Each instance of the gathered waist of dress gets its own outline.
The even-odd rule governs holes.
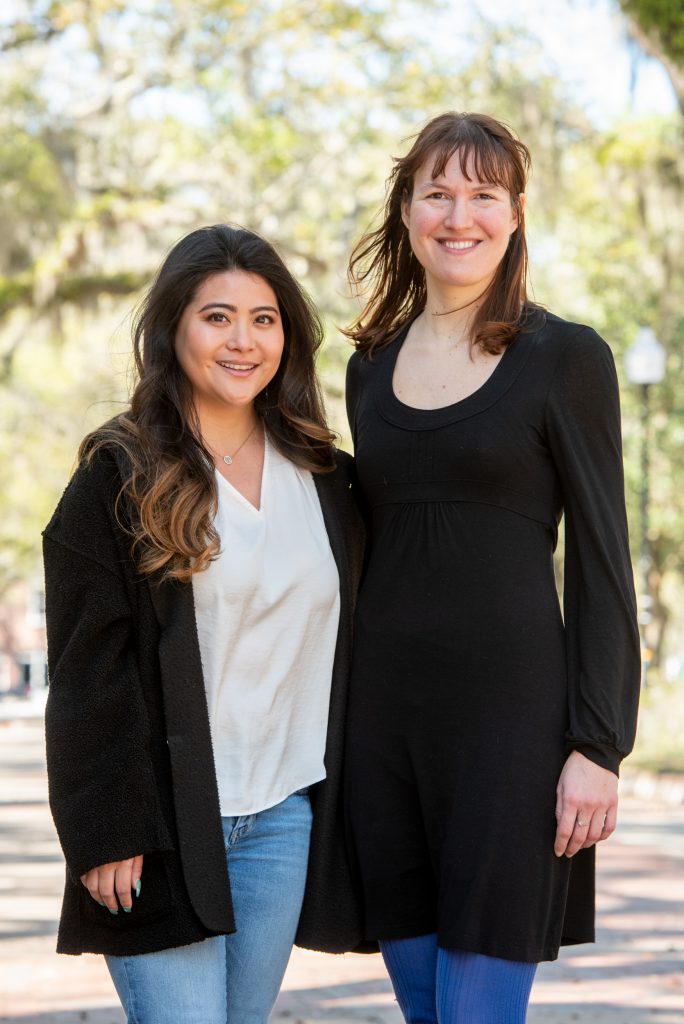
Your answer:
[[[536,520],[555,532],[559,519],[559,512],[549,500],[503,487],[499,484],[482,480],[453,479],[430,481],[383,481],[369,485],[364,482],[364,491],[371,508],[391,504],[411,504],[455,501],[481,503],[494,505]]]

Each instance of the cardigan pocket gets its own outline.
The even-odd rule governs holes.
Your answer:
[[[140,897],[133,896],[132,911],[126,914],[119,905],[118,914],[112,914],[107,907],[102,907],[92,897],[82,884],[78,882],[80,893],[80,909],[85,918],[113,931],[130,931],[173,913],[176,906],[171,894],[163,853],[156,852],[144,855]]]

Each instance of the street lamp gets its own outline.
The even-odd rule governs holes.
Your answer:
[[[643,680],[645,685],[648,660],[648,646],[646,642],[646,628],[651,620],[652,599],[650,589],[650,577],[652,565],[652,553],[649,532],[650,406],[650,386],[661,382],[665,374],[666,353],[651,328],[643,327],[638,330],[634,341],[625,354],[625,369],[628,380],[639,387],[641,392],[641,438],[640,549],[639,565],[642,587],[642,597],[639,615],[644,650],[646,655],[643,672]]]

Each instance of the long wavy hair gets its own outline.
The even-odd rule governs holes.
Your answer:
[[[191,386],[176,357],[175,338],[181,316],[203,283],[211,276],[228,271],[241,271],[260,276],[269,284],[277,298],[284,330],[284,349],[279,368],[267,388],[256,397],[254,407],[277,450],[299,467],[318,473],[334,469],[333,432],[327,427],[314,359],[323,339],[322,325],[314,307],[271,244],[250,230],[221,224],[197,229],[180,240],[169,252],[136,315],[133,327],[133,347],[137,380],[129,409],[88,435],[80,445],[79,459],[89,461],[99,449],[113,447],[126,457],[117,461],[127,467],[117,502],[117,518],[131,534],[133,555],[139,572],[187,582],[195,572],[204,570],[220,551],[220,540],[213,524],[217,506],[217,491],[213,458],[202,441]]]
[[[433,178],[442,175],[449,160],[457,152],[462,173],[467,177],[470,161],[479,180],[502,186],[509,192],[512,205],[518,216],[518,224],[511,236],[507,250],[473,318],[470,342],[496,354],[515,338],[527,320],[533,307],[528,301],[526,281],[528,260],[523,208],[519,197],[525,190],[530,164],[529,150],[506,125],[485,114],[448,112],[433,118],[417,135],[409,152],[396,160],[388,181],[383,220],[379,228],[365,234],[353,250],[348,271],[350,283],[358,295],[370,290],[365,308],[346,333],[359,349],[369,352],[390,342],[404,325],[416,317],[425,307],[427,299],[426,276],[410,245],[408,230],[402,221],[402,206],[411,202],[416,172],[431,159]]]

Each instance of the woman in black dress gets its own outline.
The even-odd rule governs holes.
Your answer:
[[[591,328],[562,320],[527,300],[524,219],[528,150],[506,126],[485,115],[446,113],[432,120],[393,168],[382,226],[361,240],[351,259],[351,280],[371,287],[367,305],[349,333],[357,346],[348,368],[348,406],[360,481],[372,524],[371,553],[357,611],[347,762],[349,814],[365,897],[365,939],[379,940],[405,1020],[449,1024],[516,1024],[524,1020],[536,963],[557,958],[559,944],[593,941],[594,846],[615,828],[618,766],[633,744],[640,673],[639,645],[624,503],[618,390],[611,350]],[[552,559],[561,515],[565,514],[564,614],[557,599]]]

